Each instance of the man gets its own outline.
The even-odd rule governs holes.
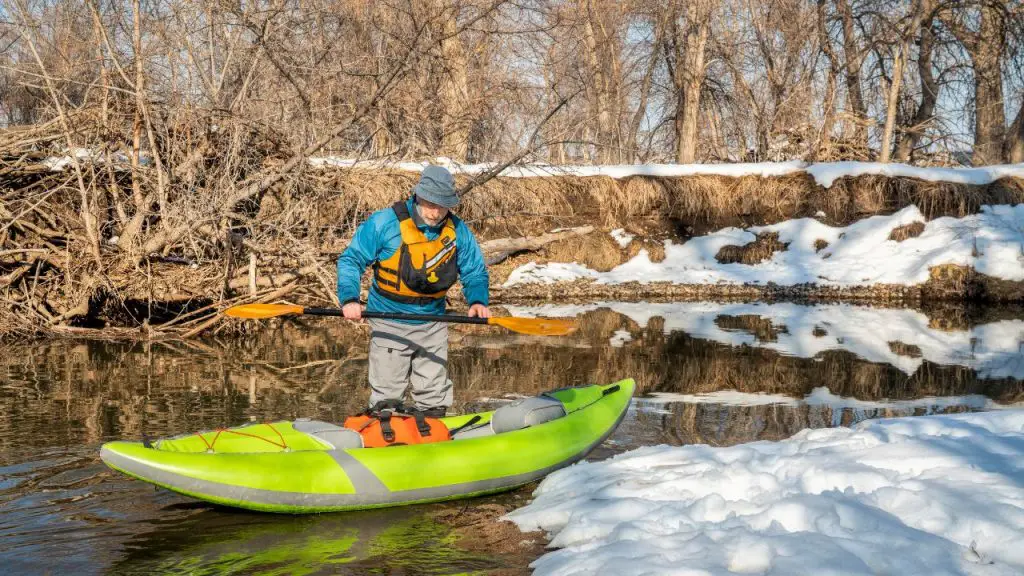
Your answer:
[[[490,317],[488,275],[480,247],[470,229],[449,210],[459,204],[452,174],[442,167],[428,166],[424,170],[411,198],[374,213],[357,229],[349,246],[340,257],[337,264],[338,280],[337,291],[345,319],[361,320],[363,307],[359,301],[360,279],[367,266],[373,265],[373,277],[365,309],[377,312],[445,314],[447,290],[461,277],[463,293],[469,305],[468,316]],[[369,357],[370,408],[385,400],[402,400],[410,382],[415,408],[432,417],[442,417],[452,402],[452,385],[447,372],[448,323],[368,319],[371,329]]]

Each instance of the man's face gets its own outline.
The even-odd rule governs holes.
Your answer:
[[[429,225],[433,227],[439,226],[448,213],[448,209],[439,205],[417,197],[416,204],[418,210],[421,218]]]

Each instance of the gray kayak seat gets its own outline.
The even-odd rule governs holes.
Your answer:
[[[454,439],[467,439],[514,431],[544,423],[565,416],[564,405],[558,400],[542,396],[521,399],[497,409],[493,414],[489,423],[485,425],[469,428],[455,434]]]
[[[336,450],[363,448],[362,436],[356,431],[335,424],[307,419],[298,419],[292,423],[295,430],[311,435],[331,445]]]

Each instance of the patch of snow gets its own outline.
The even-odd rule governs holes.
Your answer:
[[[943,365],[960,365],[975,370],[978,377],[986,379],[1013,378],[1024,380],[1024,320],[1004,320],[978,325],[963,331],[944,331],[932,327],[928,316],[913,309],[872,307],[848,304],[806,305],[791,303],[731,303],[697,302],[654,303],[642,302],[598,302],[585,305],[506,306],[514,316],[574,317],[599,308],[607,308],[628,317],[643,329],[654,316],[664,318],[664,332],[684,332],[690,336],[733,346],[748,346],[770,349],[787,356],[813,358],[831,350],[843,350],[871,362],[891,365],[909,375],[915,373],[925,361]],[[751,315],[770,322],[777,331],[773,340],[761,340],[748,331],[723,328],[716,321],[719,317]],[[890,342],[914,347],[914,355],[908,355]]]
[[[598,273],[582,265],[575,263],[554,263],[539,265],[534,262],[530,262],[518,268],[511,273],[506,283],[508,286],[523,283],[536,283],[549,284],[564,281],[572,281],[580,278],[595,277]]]
[[[899,242],[887,239],[896,227],[926,220],[916,206],[909,206],[891,215],[873,216],[844,227],[832,227],[812,218],[795,219],[776,224],[742,229],[730,227],[677,244],[666,241],[664,261],[652,263],[646,251],[607,272],[601,273],[577,264],[571,268],[559,263],[540,265],[531,262],[512,272],[504,287],[530,282],[550,283],[590,277],[600,284],[667,282],[681,284],[764,284],[769,281],[786,286],[810,283],[843,287],[881,284],[918,285],[929,280],[929,268],[949,264],[972,267],[978,272],[1006,280],[1024,281],[1024,204],[983,206],[981,213],[960,218],[944,217],[927,222],[922,235]],[[732,245],[743,246],[755,240],[757,233],[778,232],[780,242],[788,243],[787,249],[776,253],[768,260],[759,264],[719,263],[714,257],[722,247]],[[818,252],[813,244],[820,239],[828,242],[827,248]]]
[[[107,152],[80,147],[71,149],[65,155],[48,157],[41,162],[52,171],[62,171],[73,166],[75,159],[80,163],[85,163],[125,165],[131,163],[131,157],[123,152]],[[141,151],[139,160],[140,164],[146,166],[150,165],[153,161],[152,156]]]
[[[41,162],[48,167],[51,171],[60,171],[72,165],[75,159],[81,162],[91,160],[102,155],[86,148],[74,148],[69,150],[67,155],[56,157],[48,157]]]
[[[592,165],[555,165],[536,163],[511,166],[501,171],[500,176],[517,178],[528,177],[572,176],[584,177],[605,176],[618,179],[636,176],[661,177],[676,177],[696,175],[709,175],[740,176],[753,175],[765,177],[786,175],[803,170],[807,163],[800,161],[783,162],[704,164]],[[403,162],[372,160],[358,160],[333,156],[309,158],[309,163],[316,167],[357,167],[367,169],[387,168],[419,172],[428,164],[440,165],[457,174],[478,175],[493,170],[498,163],[461,164],[442,157],[430,162]]]
[[[545,530],[556,549],[532,563],[536,575],[767,574],[921,575],[950,574],[1006,575],[1024,572],[1024,409],[973,414],[872,420],[853,427],[805,430],[781,442],[757,442],[719,449],[705,445],[644,447],[598,462],[583,462],[549,475],[535,491],[532,503],[505,516],[524,531]]]
[[[625,248],[631,243],[635,236],[627,233],[623,228],[619,228],[610,231],[610,235],[614,238],[621,248]]]
[[[610,346],[615,347],[622,347],[626,343],[632,341],[632,336],[629,331],[623,330],[617,330],[611,337],[609,342]]]
[[[881,175],[891,177],[910,177],[924,180],[976,185],[985,185],[1004,177],[1024,177],[1024,164],[997,165],[969,168],[918,167],[897,163],[857,162],[844,162],[818,163],[806,165],[805,170],[813,176],[819,185],[828,188],[838,179],[845,176],[872,175]]]

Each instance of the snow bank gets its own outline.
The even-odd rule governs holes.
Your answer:
[[[806,430],[782,442],[758,442],[721,449],[703,445],[641,448],[601,462],[579,464],[552,474],[539,485],[533,503],[506,516],[525,531],[541,529],[551,533],[554,550],[532,563],[537,575],[768,574],[923,574],[1020,574],[1024,569],[1024,410],[868,421],[854,427]]]
[[[974,168],[927,168],[895,163],[855,162],[810,163],[795,160],[782,162],[701,164],[566,165],[555,165],[540,163],[510,166],[504,169],[498,176],[517,178],[564,176],[605,176],[617,179],[639,176],[660,177],[678,177],[704,175],[773,177],[802,172],[810,174],[818,184],[827,188],[840,177],[870,174],[967,184],[984,185],[1004,177],[1024,177],[1024,164],[993,165]],[[308,157],[308,164],[317,168],[340,168],[385,169],[420,172],[428,165],[440,165],[457,174],[480,175],[497,168],[498,163],[463,164],[446,157],[438,157],[429,162],[423,161],[368,160],[332,156]],[[73,156],[81,161],[106,161],[108,154],[102,151],[85,148],[73,148],[64,155],[50,157],[43,161],[51,170],[58,171],[70,167]],[[117,152],[114,159],[118,163],[129,163],[130,159],[123,153]]]
[[[928,281],[931,267],[949,264],[972,267],[983,274],[1007,280],[1024,281],[1024,204],[983,206],[981,213],[962,218],[944,217],[927,222],[920,236],[899,242],[889,239],[890,233],[897,227],[926,220],[916,206],[909,206],[892,215],[870,217],[845,227],[832,227],[811,218],[802,218],[748,229],[726,228],[708,235],[693,238],[682,244],[665,243],[665,259],[653,264],[646,250],[604,274],[577,264],[554,263],[541,265],[529,263],[514,270],[505,283],[506,287],[530,283],[544,283],[589,278],[600,284],[667,282],[679,284],[775,284],[789,286],[808,283],[843,287],[881,284],[916,285]],[[767,261],[754,265],[737,263],[721,264],[714,257],[726,245],[745,245],[755,240],[755,234],[777,232],[780,242],[789,244],[785,251],[777,252]],[[814,246],[817,240],[828,241],[828,246],[820,251]]]
[[[512,178],[566,176],[606,176],[617,179],[638,176],[661,177],[678,177],[704,175],[773,177],[805,172],[811,175],[819,185],[828,188],[840,177],[869,174],[978,185],[985,185],[1004,177],[1024,177],[1024,164],[997,165],[972,168],[925,168],[895,163],[857,162],[809,163],[801,161],[782,162],[703,164],[586,165],[565,165],[535,164],[511,166],[501,172],[499,176]],[[454,173],[477,175],[493,170],[497,165],[493,163],[473,164],[461,164],[440,156],[431,162],[404,162],[364,160],[328,156],[310,158],[309,163],[316,167],[358,167],[366,169],[378,169],[387,168],[408,171],[419,172],[429,164],[442,165]]]
[[[947,331],[933,328],[925,314],[912,309],[871,307],[847,304],[805,305],[790,303],[732,303],[698,302],[657,303],[600,302],[586,305],[508,306],[510,313],[517,316],[573,317],[598,308],[607,308],[628,317],[642,328],[654,317],[664,318],[664,332],[684,332],[690,336],[734,346],[746,345],[774,350],[784,355],[811,359],[829,350],[843,350],[871,362],[891,365],[909,375],[917,371],[925,361],[945,365],[960,365],[975,370],[979,378],[1013,378],[1024,380],[1024,320],[1004,320],[978,325],[964,331]],[[750,315],[770,321],[776,332],[774,340],[761,340],[749,331],[725,328],[715,321],[720,317]],[[889,343],[898,343],[914,347],[914,355],[908,355]],[[614,339],[621,345],[624,341],[620,335]]]

